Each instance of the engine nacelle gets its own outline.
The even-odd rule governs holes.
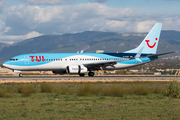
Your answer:
[[[82,65],[69,65],[69,67],[68,65],[66,69],[67,73],[71,74],[75,74],[86,73],[88,71],[86,67]]]
[[[57,74],[66,74],[66,71],[65,70],[59,71],[61,70],[57,71],[52,71],[52,73]]]

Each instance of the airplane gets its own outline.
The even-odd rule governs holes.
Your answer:
[[[56,74],[79,74],[80,77],[84,77],[87,72],[89,77],[93,77],[94,76],[94,72],[92,71],[101,70],[114,70],[123,69],[135,66],[138,66],[152,61],[158,59],[158,56],[173,53],[175,52],[169,52],[160,54],[156,54],[157,49],[162,25],[162,23],[156,23],[154,26],[144,39],[137,48],[123,52],[124,53],[85,53],[81,52],[75,53],[40,53],[24,54],[13,57],[9,60],[4,63],[3,62],[3,66],[12,70],[19,73],[19,77],[23,77],[22,71],[51,71]]]

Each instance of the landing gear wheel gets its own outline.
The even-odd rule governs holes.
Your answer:
[[[89,72],[88,75],[89,77],[93,77],[94,76],[94,72]]]
[[[19,73],[19,77],[22,77],[24,75],[21,73]]]
[[[86,75],[84,74],[79,74],[80,77],[84,77]]]

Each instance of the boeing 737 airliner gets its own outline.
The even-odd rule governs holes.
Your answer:
[[[84,76],[87,72],[90,77],[94,76],[94,72],[92,71],[99,70],[114,70],[127,68],[147,63],[158,58],[158,56],[168,54],[173,52],[166,53],[160,54],[156,54],[160,34],[162,25],[162,23],[156,23],[155,25],[145,38],[137,48],[121,53],[42,53],[24,54],[13,57],[9,60],[4,63],[3,66],[13,70],[15,72],[19,72],[19,76],[21,77],[23,76],[21,71],[52,71],[53,73],[60,74],[79,74],[80,76]]]

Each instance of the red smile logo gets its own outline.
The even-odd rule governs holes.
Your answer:
[[[149,48],[154,48],[156,44],[156,41],[152,46],[149,44],[150,40],[145,40],[145,43],[146,41]],[[158,40],[158,38],[155,38],[155,40]]]

